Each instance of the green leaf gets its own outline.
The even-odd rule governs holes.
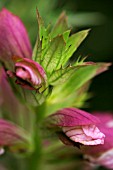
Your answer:
[[[77,68],[78,67],[69,66],[65,68],[61,68],[58,70],[54,71],[52,75],[50,76],[49,80],[49,84],[54,85],[52,86],[58,85],[63,83],[70,78],[70,75],[71,77],[73,73]]]
[[[81,31],[70,36],[68,40],[67,41],[65,50],[63,56],[63,60],[61,61],[63,66],[64,65],[66,64],[66,63],[73,54],[77,49],[82,42],[86,37],[88,34],[89,30],[84,30],[82,31]]]
[[[78,66],[78,68],[71,78],[60,88],[60,91],[63,91],[62,97],[63,95],[66,96],[71,94],[69,93],[73,93],[73,91],[75,91],[83,85],[89,80],[98,74],[104,71],[104,70],[109,66],[105,64],[107,63],[84,63],[84,65]]]
[[[53,38],[61,34],[64,34],[62,33],[68,30],[67,17],[65,13],[66,12],[62,12],[57,21],[54,27],[51,32],[51,37]]]
[[[69,37],[70,31],[71,30],[68,30],[64,32],[63,35],[64,41],[67,43]]]
[[[80,89],[76,91],[76,98],[74,95],[75,100],[73,102],[73,106],[78,108],[83,107],[87,107],[87,105],[86,100],[91,98],[91,93],[87,92],[87,91],[89,88],[91,81],[90,79],[89,81],[84,84],[81,88],[78,88]]]
[[[48,29],[45,28],[44,23],[38,11],[38,10],[37,8],[37,13],[38,27],[38,35],[35,46],[33,50],[33,52],[32,56],[33,60],[34,60],[40,64],[41,63],[41,59],[43,48],[44,50],[47,46],[49,39],[48,41],[49,37]]]
[[[108,68],[109,64],[103,63],[97,63],[99,64],[91,63],[86,63],[82,66],[79,66],[77,70],[75,72],[68,80],[68,81],[61,85],[54,87],[52,94],[48,98],[46,102],[46,115],[48,115],[55,112],[60,109],[64,108],[65,107],[70,107],[75,106],[76,108],[76,103],[74,103],[76,100],[77,104],[79,101],[77,102],[78,94],[78,90],[87,82],[95,76],[101,72],[105,71]]]
[[[61,67],[61,61],[60,63],[62,56],[63,50],[65,47],[65,43],[62,35],[61,35],[59,36],[58,36],[53,39],[49,42],[49,46],[47,50],[46,51],[45,55],[42,56],[42,60],[41,64],[46,71],[49,76],[53,71],[53,70],[57,69]]]

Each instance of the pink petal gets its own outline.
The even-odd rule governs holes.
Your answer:
[[[91,162],[92,163],[96,165],[100,165],[105,167],[109,169],[113,169],[113,149],[109,150],[104,153],[98,157],[94,157],[91,155],[92,156],[86,155],[85,154],[85,158]]]
[[[5,150],[4,149],[0,147],[0,155],[4,154]]]
[[[88,126],[83,126],[83,130],[84,132],[87,136],[91,136],[93,139],[100,138],[102,138],[106,136],[102,134],[104,133],[100,133],[100,130],[94,125],[90,125]]]
[[[40,65],[32,60],[26,58],[21,61],[17,62],[16,61],[15,68],[19,69],[17,68],[24,68],[26,72],[27,76],[25,80],[26,80],[26,79],[30,82],[35,86],[37,86],[41,84],[46,81],[46,74],[44,70],[41,65]],[[24,79],[23,70],[21,74],[21,72],[16,72],[16,75],[21,78]],[[25,72],[24,73],[25,75]]]
[[[0,68],[0,107],[2,115],[4,118],[4,114],[5,112],[5,116],[9,119],[16,123],[16,124],[21,125],[22,123],[22,125],[26,130],[31,131],[32,128],[31,123],[32,125],[31,113],[26,106],[19,101],[16,97],[8,81],[8,78],[3,68]],[[34,116],[33,114],[32,116]]]
[[[44,70],[41,65],[30,59],[26,58],[18,57],[16,56],[12,56],[14,57],[12,58],[15,64],[15,73],[11,71],[7,71],[7,73],[9,76],[10,77],[15,77],[17,78],[16,83],[20,85],[25,88],[33,90],[41,88],[45,88],[46,83],[47,79],[46,74]]]
[[[66,127],[85,125],[96,124],[100,122],[98,118],[90,114],[89,113],[79,109],[75,108],[68,108],[60,110],[59,111],[54,114],[53,113],[50,117],[49,115],[49,118],[51,122],[51,124],[53,124],[55,126],[59,126],[63,127],[66,126]]]
[[[113,139],[113,114],[108,112],[109,113],[105,112],[106,113],[102,112],[103,113],[99,112],[101,113],[92,113],[100,119],[100,123],[97,126],[101,132],[105,134],[106,137],[105,138],[104,144],[102,145],[95,146],[91,147],[90,146],[88,147],[82,147],[80,148],[84,151],[83,152],[90,155],[91,154],[101,154],[113,148],[113,141],[112,143]]]
[[[1,9],[3,10],[0,13],[0,60],[2,60],[4,62],[10,62],[12,65],[11,61],[11,57],[15,55],[18,56],[24,57],[31,58],[32,52],[30,43],[27,32],[21,20],[16,16],[12,14],[12,13],[5,9]]]
[[[18,127],[14,124],[10,122],[3,119],[0,119],[0,146],[9,146],[16,145],[18,143],[27,142],[27,134],[25,135],[23,130]]]
[[[72,141],[82,143],[80,144],[87,145],[94,145],[103,144],[104,142],[105,135],[102,133],[100,131],[95,125],[86,125],[84,126],[68,127],[63,127],[63,131]]]
[[[7,113],[11,113],[10,116],[11,116],[12,113],[13,118],[16,117],[14,116],[16,113],[16,116],[18,115],[18,111],[19,107],[18,109],[19,104],[9,84],[7,80],[7,77],[5,72],[3,68],[0,68],[0,96],[1,104],[0,106],[4,108],[9,112]]]
[[[17,67],[16,72],[16,76],[17,76],[24,79],[24,80],[29,79],[30,79],[30,75],[29,72],[25,71],[28,69],[24,70],[26,69],[22,69],[25,67],[21,68],[22,67]]]
[[[104,142],[105,135],[102,133],[96,125],[97,124],[101,123],[100,122],[98,118],[82,110],[75,108],[67,108],[65,109],[59,110],[59,111],[52,115],[48,118],[50,122],[50,126],[49,127],[59,126],[59,127],[64,133],[64,134],[60,134],[60,138],[63,142],[65,144],[74,145],[71,141],[73,141],[73,142],[85,145],[96,145],[103,144]],[[63,137],[61,136],[65,134],[65,135],[69,138]],[[71,140],[70,142],[69,139]]]

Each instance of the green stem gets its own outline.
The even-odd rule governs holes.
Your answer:
[[[25,161],[27,161],[27,169],[25,170],[32,170],[30,169],[35,170],[41,170],[42,155],[42,148],[40,136],[38,136],[38,131],[34,136],[34,146],[35,146],[33,154],[31,154],[29,158]]]

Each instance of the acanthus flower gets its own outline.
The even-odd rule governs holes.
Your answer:
[[[12,68],[13,62],[11,57],[15,55],[18,56],[26,57],[31,59],[32,51],[31,45],[29,39],[27,32],[22,22],[18,17],[14,15],[6,9],[4,7],[0,12],[0,60],[4,62],[5,63],[7,67]]]
[[[98,126],[100,130],[104,133],[106,137],[103,145],[93,146],[94,147],[88,146],[90,147],[85,146],[81,146],[81,150],[82,150],[84,154],[84,158],[89,161],[89,163],[93,164],[95,166],[103,166],[109,169],[113,169],[113,141],[112,143],[113,137],[113,117],[112,113],[107,112],[103,113],[102,111],[102,113],[98,112],[94,112],[93,115],[97,116],[100,120],[101,121]]]
[[[37,89],[41,87],[46,84],[46,75],[43,69],[39,64],[34,61],[27,58],[23,58],[14,56],[13,59],[13,60],[15,63],[15,72],[7,71],[8,75],[11,77],[16,77],[16,83],[21,85],[23,87],[29,89]]]
[[[52,127],[60,128],[60,131],[58,128],[58,133],[59,137],[62,141],[63,143],[71,145],[76,145],[77,142],[79,146],[80,145],[95,145],[104,144],[104,140],[105,136],[104,133],[102,133],[98,127],[99,121],[100,120],[96,117],[82,110],[75,108],[66,108],[61,110],[50,116],[49,117],[49,126]],[[61,131],[63,132],[62,134],[60,133]]]
[[[7,72],[10,77],[16,77],[16,83],[21,85],[23,87],[29,89],[37,89],[41,87],[46,84],[46,74],[44,70],[41,65],[36,62],[32,60],[32,51],[30,42],[28,36],[27,32],[23,24],[20,19],[16,16],[12,14],[12,13],[5,9],[3,9],[0,13],[0,59],[5,65],[5,66],[8,70]]]
[[[18,149],[18,152],[22,152],[25,151],[25,153],[28,146],[29,146],[29,142],[28,137],[25,130],[25,133],[24,130],[19,127],[13,123],[9,121],[2,119],[0,119],[0,151],[2,155],[4,153],[4,149],[2,148],[7,147],[8,147],[8,149],[12,150],[12,151],[16,149],[17,151]],[[15,149],[13,149],[14,147]]]

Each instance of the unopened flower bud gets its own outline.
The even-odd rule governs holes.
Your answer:
[[[44,70],[41,65],[34,61],[30,59],[26,58],[16,57],[14,55],[13,60],[15,63],[15,73],[9,72],[8,70],[7,74],[8,73],[10,77],[16,77],[16,83],[21,85],[23,87],[29,89],[37,89],[42,87],[45,86],[46,82],[46,74]]]

